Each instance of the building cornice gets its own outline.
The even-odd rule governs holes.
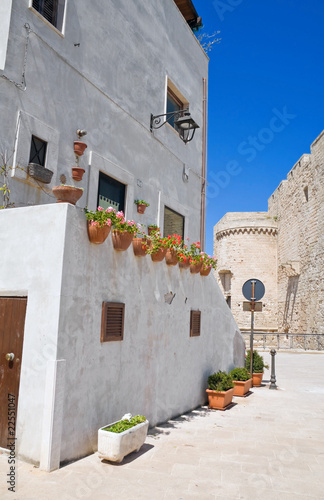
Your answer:
[[[249,227],[247,226],[243,227],[234,227],[221,230],[217,232],[216,233],[216,239],[219,240],[222,238],[237,234],[267,234],[270,236],[277,236],[278,232],[277,228],[276,227],[272,227],[258,226],[259,227],[251,226]]]

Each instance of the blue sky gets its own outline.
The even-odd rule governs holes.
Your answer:
[[[212,253],[213,226],[229,211],[266,211],[268,199],[303,153],[310,153],[310,145],[324,128],[324,100],[323,95],[324,67],[324,1],[317,0],[193,0],[198,14],[202,17],[204,26],[202,33],[220,31],[221,42],[209,52],[209,106],[207,216],[206,235],[206,251]]]

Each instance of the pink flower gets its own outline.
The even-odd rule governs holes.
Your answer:
[[[114,211],[116,210],[112,207],[110,207],[106,209],[106,213],[116,212]]]
[[[111,219],[107,219],[106,224],[106,225],[111,226]]]
[[[100,206],[98,206],[97,210],[99,211],[103,211],[103,208]]]
[[[123,211],[118,211],[116,215],[118,219],[120,219],[124,218],[124,214]]]

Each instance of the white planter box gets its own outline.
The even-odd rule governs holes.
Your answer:
[[[98,453],[100,458],[115,462],[121,462],[125,456],[134,451],[138,451],[144,443],[146,438],[149,424],[148,420],[145,421],[121,433],[115,433],[103,430],[103,429],[116,423],[116,422],[103,427],[98,430]]]

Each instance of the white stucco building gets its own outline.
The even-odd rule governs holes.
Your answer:
[[[46,470],[53,470],[62,463],[96,451],[98,428],[121,417],[126,412],[145,414],[152,425],[189,410],[204,402],[208,374],[219,369],[228,370],[244,362],[244,343],[232,315],[213,276],[204,278],[165,264],[134,256],[131,248],[125,252],[114,251],[110,236],[102,246],[89,243],[82,207],[94,210],[98,204],[111,204],[125,211],[126,217],[145,224],[155,223],[165,232],[173,228],[192,241],[204,238],[204,200],[206,113],[208,59],[191,30],[200,21],[191,1],[133,2],[126,0],[93,1],[79,0],[4,0],[0,7],[0,112],[0,149],[7,161],[7,182],[11,191],[7,210],[1,210],[0,328],[2,380],[1,447],[7,448],[7,393],[13,391],[17,405],[16,425],[17,451],[22,458],[36,463]],[[189,108],[192,117],[199,126],[192,141],[184,144],[172,122],[150,131],[150,116]],[[102,342],[102,307],[105,302],[124,304],[123,337],[114,341]],[[85,191],[76,206],[55,203],[51,188],[61,182],[81,186]],[[86,171],[80,182],[72,180],[72,169],[76,161],[73,146],[78,128],[86,131],[87,150],[78,163]],[[45,183],[28,174],[29,163],[36,163],[53,172],[51,182]],[[201,311],[200,336],[190,337],[190,311]],[[134,199],[145,199],[150,205],[144,215],[137,215]],[[5,354],[16,354],[12,360],[6,360]]]

